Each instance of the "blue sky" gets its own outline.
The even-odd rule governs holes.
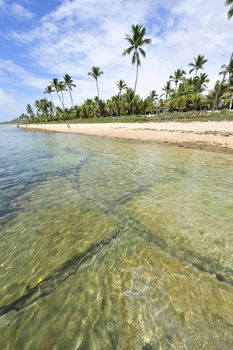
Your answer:
[[[204,54],[208,59],[206,70],[210,77],[210,88],[218,76],[218,72],[222,64],[228,62],[232,48],[233,21],[227,21],[227,9],[224,5],[224,0],[166,0],[88,0],[0,0],[0,120],[12,119],[23,112],[27,103],[32,103],[37,99],[44,97],[43,90],[51,79],[55,77],[61,78],[66,73],[71,74],[77,85],[74,95],[76,104],[88,97],[92,97],[96,95],[94,83],[87,73],[93,65],[99,65],[104,72],[100,82],[100,92],[102,98],[107,98],[116,92],[116,80],[123,79],[132,87],[134,81],[135,69],[131,66],[129,57],[122,57],[122,52],[127,44],[124,40],[124,33],[129,33],[131,25],[137,23],[145,25],[148,31],[147,35],[152,39],[152,45],[147,48],[147,57],[140,70],[138,93],[145,97],[153,88],[160,92],[163,86],[176,68],[183,68],[188,70],[187,65],[199,54]],[[67,97],[67,107],[69,102]]]

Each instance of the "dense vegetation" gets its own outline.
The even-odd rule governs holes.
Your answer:
[[[49,95],[49,99],[45,98],[35,101],[33,106],[29,104],[26,107],[26,112],[20,116],[15,121],[22,123],[58,122],[63,120],[70,121],[83,120],[101,118],[125,116],[126,120],[138,120],[133,116],[141,115],[140,120],[157,119],[159,115],[163,114],[165,118],[171,119],[169,112],[174,112],[174,118],[182,112],[214,110],[219,109],[223,110],[222,116],[226,116],[225,109],[233,110],[233,53],[228,64],[224,64],[219,74],[221,77],[216,83],[212,90],[207,91],[207,85],[209,81],[208,75],[204,71],[205,64],[209,61],[203,55],[199,55],[188,65],[189,69],[188,72],[182,68],[178,68],[169,78],[162,90],[163,94],[159,96],[155,90],[151,91],[147,97],[143,99],[136,93],[137,89],[139,70],[141,63],[141,58],[146,58],[146,53],[143,47],[151,44],[151,40],[145,37],[146,33],[146,29],[141,25],[132,25],[131,35],[126,34],[125,39],[129,45],[123,52],[123,56],[132,55],[132,65],[136,65],[136,75],[134,88],[128,87],[124,80],[119,80],[116,84],[118,90],[117,94],[104,101],[100,98],[99,79],[104,72],[98,67],[92,67],[91,71],[87,74],[96,81],[97,96],[92,99],[87,99],[80,105],[74,105],[72,91],[76,86],[71,76],[67,74],[60,80],[56,78],[46,87],[44,93]],[[233,0],[226,0],[226,3],[229,7],[228,18],[233,17]],[[60,102],[60,106],[55,106],[53,99],[54,93]],[[67,96],[70,100],[70,107],[66,108]],[[198,117],[198,112],[193,114]],[[132,115],[132,117],[126,117]]]

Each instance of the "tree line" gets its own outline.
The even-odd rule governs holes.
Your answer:
[[[139,70],[142,58],[146,58],[146,53],[144,47],[151,44],[151,39],[146,37],[146,29],[143,25],[132,25],[131,34],[125,34],[125,39],[129,45],[123,52],[123,56],[131,55],[131,63],[136,69],[134,88],[129,87],[123,79],[119,80],[116,84],[119,93],[104,101],[100,98],[99,79],[105,73],[98,67],[94,66],[88,74],[91,77],[95,80],[97,94],[95,98],[86,100],[80,105],[74,105],[73,96],[72,92],[76,85],[69,74],[65,74],[62,80],[54,78],[50,84],[45,88],[44,93],[49,95],[49,99],[45,98],[35,101],[34,105],[28,104],[26,107],[26,112],[19,116],[18,121],[24,123],[44,122],[51,121],[93,118],[99,117],[136,115],[141,114],[145,115],[150,114],[160,113],[164,111],[178,111],[182,112],[196,110],[222,108],[228,108],[230,111],[233,107],[233,53],[228,64],[223,66],[219,74],[223,78],[217,81],[213,89],[204,94],[207,89],[207,85],[209,81],[208,75],[204,71],[204,66],[208,61],[203,55],[199,55],[188,65],[189,69],[188,73],[182,68],[178,68],[170,78],[162,89],[163,93],[159,96],[155,90],[152,90],[146,98],[142,99],[137,93]],[[226,4],[229,8],[228,16],[229,20],[233,15],[233,0],[226,0]],[[70,98],[70,107],[65,107],[65,93],[68,93]],[[55,106],[53,99],[54,93],[60,102],[60,106]]]

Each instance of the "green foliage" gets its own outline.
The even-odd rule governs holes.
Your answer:
[[[230,19],[233,15],[233,0],[226,0],[225,4],[228,6],[230,6],[228,14],[228,18]]]
[[[62,80],[54,78],[45,89],[44,93],[50,95],[50,101],[46,99],[36,100],[34,106],[27,104],[25,113],[18,118],[21,123],[34,123],[85,120],[114,120],[122,116],[128,121],[132,114],[140,115],[139,120],[163,120],[162,114],[171,121],[171,114],[167,115],[168,111],[174,113],[174,119],[182,119],[184,114],[189,113],[202,113],[200,119],[203,115],[203,110],[209,110],[216,107],[223,109],[233,109],[233,54],[228,65],[223,65],[220,73],[223,77],[222,81],[217,81],[213,89],[206,94],[207,85],[209,81],[208,75],[204,72],[198,73],[208,61],[203,55],[198,55],[194,60],[194,62],[189,64],[190,70],[189,74],[195,73],[194,76],[187,75],[185,70],[181,68],[177,69],[167,82],[162,89],[163,93],[159,98],[157,91],[152,90],[146,98],[142,98],[136,94],[136,90],[138,77],[138,68],[141,64],[141,57],[146,57],[146,54],[142,47],[151,43],[151,39],[145,37],[146,33],[146,29],[141,25],[132,25],[131,35],[125,34],[125,40],[131,45],[123,51],[123,56],[132,54],[132,63],[137,68],[134,88],[129,87],[122,79],[117,82],[118,93],[105,101],[100,99],[99,92],[98,78],[104,73],[98,66],[93,66],[88,75],[96,80],[97,96],[92,99],[86,99],[81,105],[75,105],[73,99],[72,93],[76,85],[70,75],[65,74]],[[56,94],[60,102],[60,106],[55,106],[53,102],[53,94]],[[70,97],[71,107],[66,109],[66,98],[68,93]],[[232,5],[232,1],[225,2]]]

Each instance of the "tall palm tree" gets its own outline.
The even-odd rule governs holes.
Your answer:
[[[177,91],[177,87],[179,82],[182,81],[183,81],[184,78],[186,73],[185,71],[181,69],[177,69],[174,74],[174,76],[170,76],[169,78],[171,82],[172,80],[175,84],[175,92]]]
[[[227,75],[229,72],[229,79],[232,73],[233,65],[233,53],[232,53],[228,66],[224,65],[221,67],[225,69],[219,73],[223,75],[223,76],[222,80],[218,87],[218,89],[216,93],[214,102],[213,106],[213,110],[215,110],[218,102],[221,90],[226,80]]]
[[[93,77],[95,79],[96,83],[97,92],[98,100],[100,99],[99,96],[99,91],[98,78],[103,74],[105,73],[98,67],[94,66],[93,66],[91,71],[88,74],[88,75]]]
[[[194,63],[190,63],[189,66],[192,67],[190,71],[189,70],[189,74],[190,74],[195,71],[195,76],[197,76],[198,70],[204,69],[203,68],[204,64],[208,62],[207,58],[206,60],[204,56],[205,55],[198,55],[197,58],[194,58]]]
[[[233,15],[233,0],[226,0],[225,3],[227,6],[231,6],[230,7],[228,14],[228,18],[230,19]]]
[[[71,92],[73,88],[77,87],[76,86],[73,81],[71,76],[67,74],[66,74],[63,79],[64,79],[65,84],[69,92],[71,100],[71,106],[73,109],[73,97]]]
[[[58,84],[58,90],[61,94],[61,96],[63,103],[63,109],[65,109],[65,105],[63,92],[68,90],[66,88],[66,83],[63,81],[59,81]]]
[[[229,74],[228,80],[231,79],[232,81],[233,75],[233,54],[232,52],[232,56],[228,66],[226,64],[222,65],[222,71],[220,71],[219,75],[222,75],[226,78],[224,79],[225,81],[228,74]]]
[[[125,39],[130,45],[128,48],[123,51],[123,56],[129,55],[133,52],[132,59],[132,64],[135,65],[136,63],[136,76],[134,88],[134,95],[135,97],[137,85],[138,79],[138,71],[140,64],[141,66],[141,61],[140,56],[145,57],[143,58],[147,57],[145,52],[142,48],[142,46],[149,44],[151,44],[151,39],[145,37],[146,32],[146,28],[141,25],[136,24],[138,25],[132,25],[131,31],[132,35],[132,36],[125,34]],[[133,98],[133,115],[134,113],[134,97]]]
[[[54,78],[52,81],[52,88],[53,86],[57,94],[57,96],[58,96],[64,110],[64,104],[62,99],[59,93],[60,91],[59,82],[57,78]]]

